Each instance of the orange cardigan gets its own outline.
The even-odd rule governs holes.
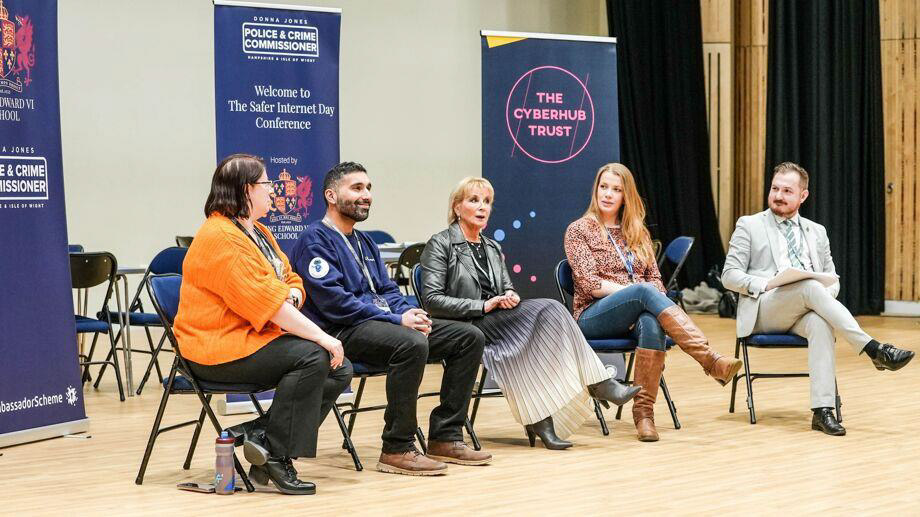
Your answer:
[[[226,217],[213,213],[205,222],[195,236],[184,261],[179,307],[174,326],[182,356],[191,361],[205,365],[222,364],[249,356],[285,332],[280,327],[269,321],[289,296],[291,287],[298,289],[305,295],[302,279],[292,271],[288,259],[280,249],[271,232],[263,224],[255,223],[269,239],[273,247],[283,261],[286,282],[279,281],[271,265],[254,242]]]

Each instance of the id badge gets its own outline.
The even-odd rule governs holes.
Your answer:
[[[374,296],[373,304],[383,311],[388,313],[392,311],[391,310],[386,301],[383,297],[378,296]]]

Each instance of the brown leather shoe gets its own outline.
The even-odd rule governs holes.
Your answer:
[[[633,400],[633,416],[639,441],[650,442],[658,441],[659,437],[654,422],[654,405],[657,398],[660,380],[666,355],[665,351],[641,348],[637,348],[636,353],[634,383],[642,386],[641,390]]]
[[[426,455],[430,458],[441,462],[458,464],[463,465],[485,465],[490,463],[492,458],[491,454],[481,451],[477,451],[471,448],[462,441],[456,441],[446,442],[430,440],[428,444],[428,451]]]
[[[431,459],[422,454],[414,448],[408,451],[397,453],[382,453],[376,466],[377,470],[383,472],[417,476],[432,476],[445,474],[448,466],[442,462]]]
[[[713,377],[720,385],[725,386],[737,373],[743,364],[740,359],[722,356],[711,348],[704,334],[692,320],[679,306],[675,305],[661,312],[657,318],[662,328],[677,344],[681,349],[699,363],[703,368],[705,373]]]

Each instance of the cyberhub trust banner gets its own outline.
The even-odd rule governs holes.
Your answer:
[[[306,225],[323,216],[325,209],[322,193],[322,180],[325,173],[339,161],[339,46],[341,13],[336,9],[320,11],[292,6],[288,8],[258,7],[241,2],[215,1],[215,80],[217,161],[232,153],[248,153],[260,156],[265,160],[272,186],[273,208],[263,221],[273,232],[286,253]]]
[[[87,430],[77,358],[77,348],[67,243],[61,150],[57,42],[57,2],[53,0],[6,0],[0,3],[0,181],[0,447]]]
[[[248,3],[217,0],[215,4],[215,84],[217,161],[232,153],[248,153],[262,157],[266,162],[268,178],[272,181],[273,206],[269,214],[261,221],[270,228],[284,251],[288,253],[299,235],[309,223],[324,216],[325,208],[322,192],[322,181],[326,171],[339,162],[339,72],[340,10],[273,5],[268,7]],[[254,410],[247,396],[227,395],[225,401],[218,401],[218,408],[223,414]],[[271,392],[259,396],[266,408],[270,404]]]
[[[483,31],[481,41],[482,69],[482,173],[495,187],[496,199],[487,234],[502,244],[513,283],[524,297],[557,297],[553,273],[555,264],[564,257],[563,238],[567,225],[582,215],[589,204],[594,174],[604,164],[619,159],[616,53],[615,39],[608,38]]]

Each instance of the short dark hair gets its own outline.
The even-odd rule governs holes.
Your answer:
[[[246,187],[256,183],[266,169],[263,159],[250,154],[239,153],[228,156],[222,160],[215,170],[212,179],[211,188],[204,209],[206,218],[215,212],[231,219],[240,217],[248,218],[250,214],[248,193]]]
[[[349,162],[342,162],[336,165],[326,173],[323,183],[323,194],[327,190],[331,189],[335,191],[341,179],[347,174],[355,172],[367,172],[365,168],[360,163],[347,161]]]
[[[809,176],[805,169],[799,165],[793,162],[782,162],[773,169],[773,176],[774,178],[777,174],[793,172],[797,173],[800,177],[800,186],[802,190],[808,190]]]

